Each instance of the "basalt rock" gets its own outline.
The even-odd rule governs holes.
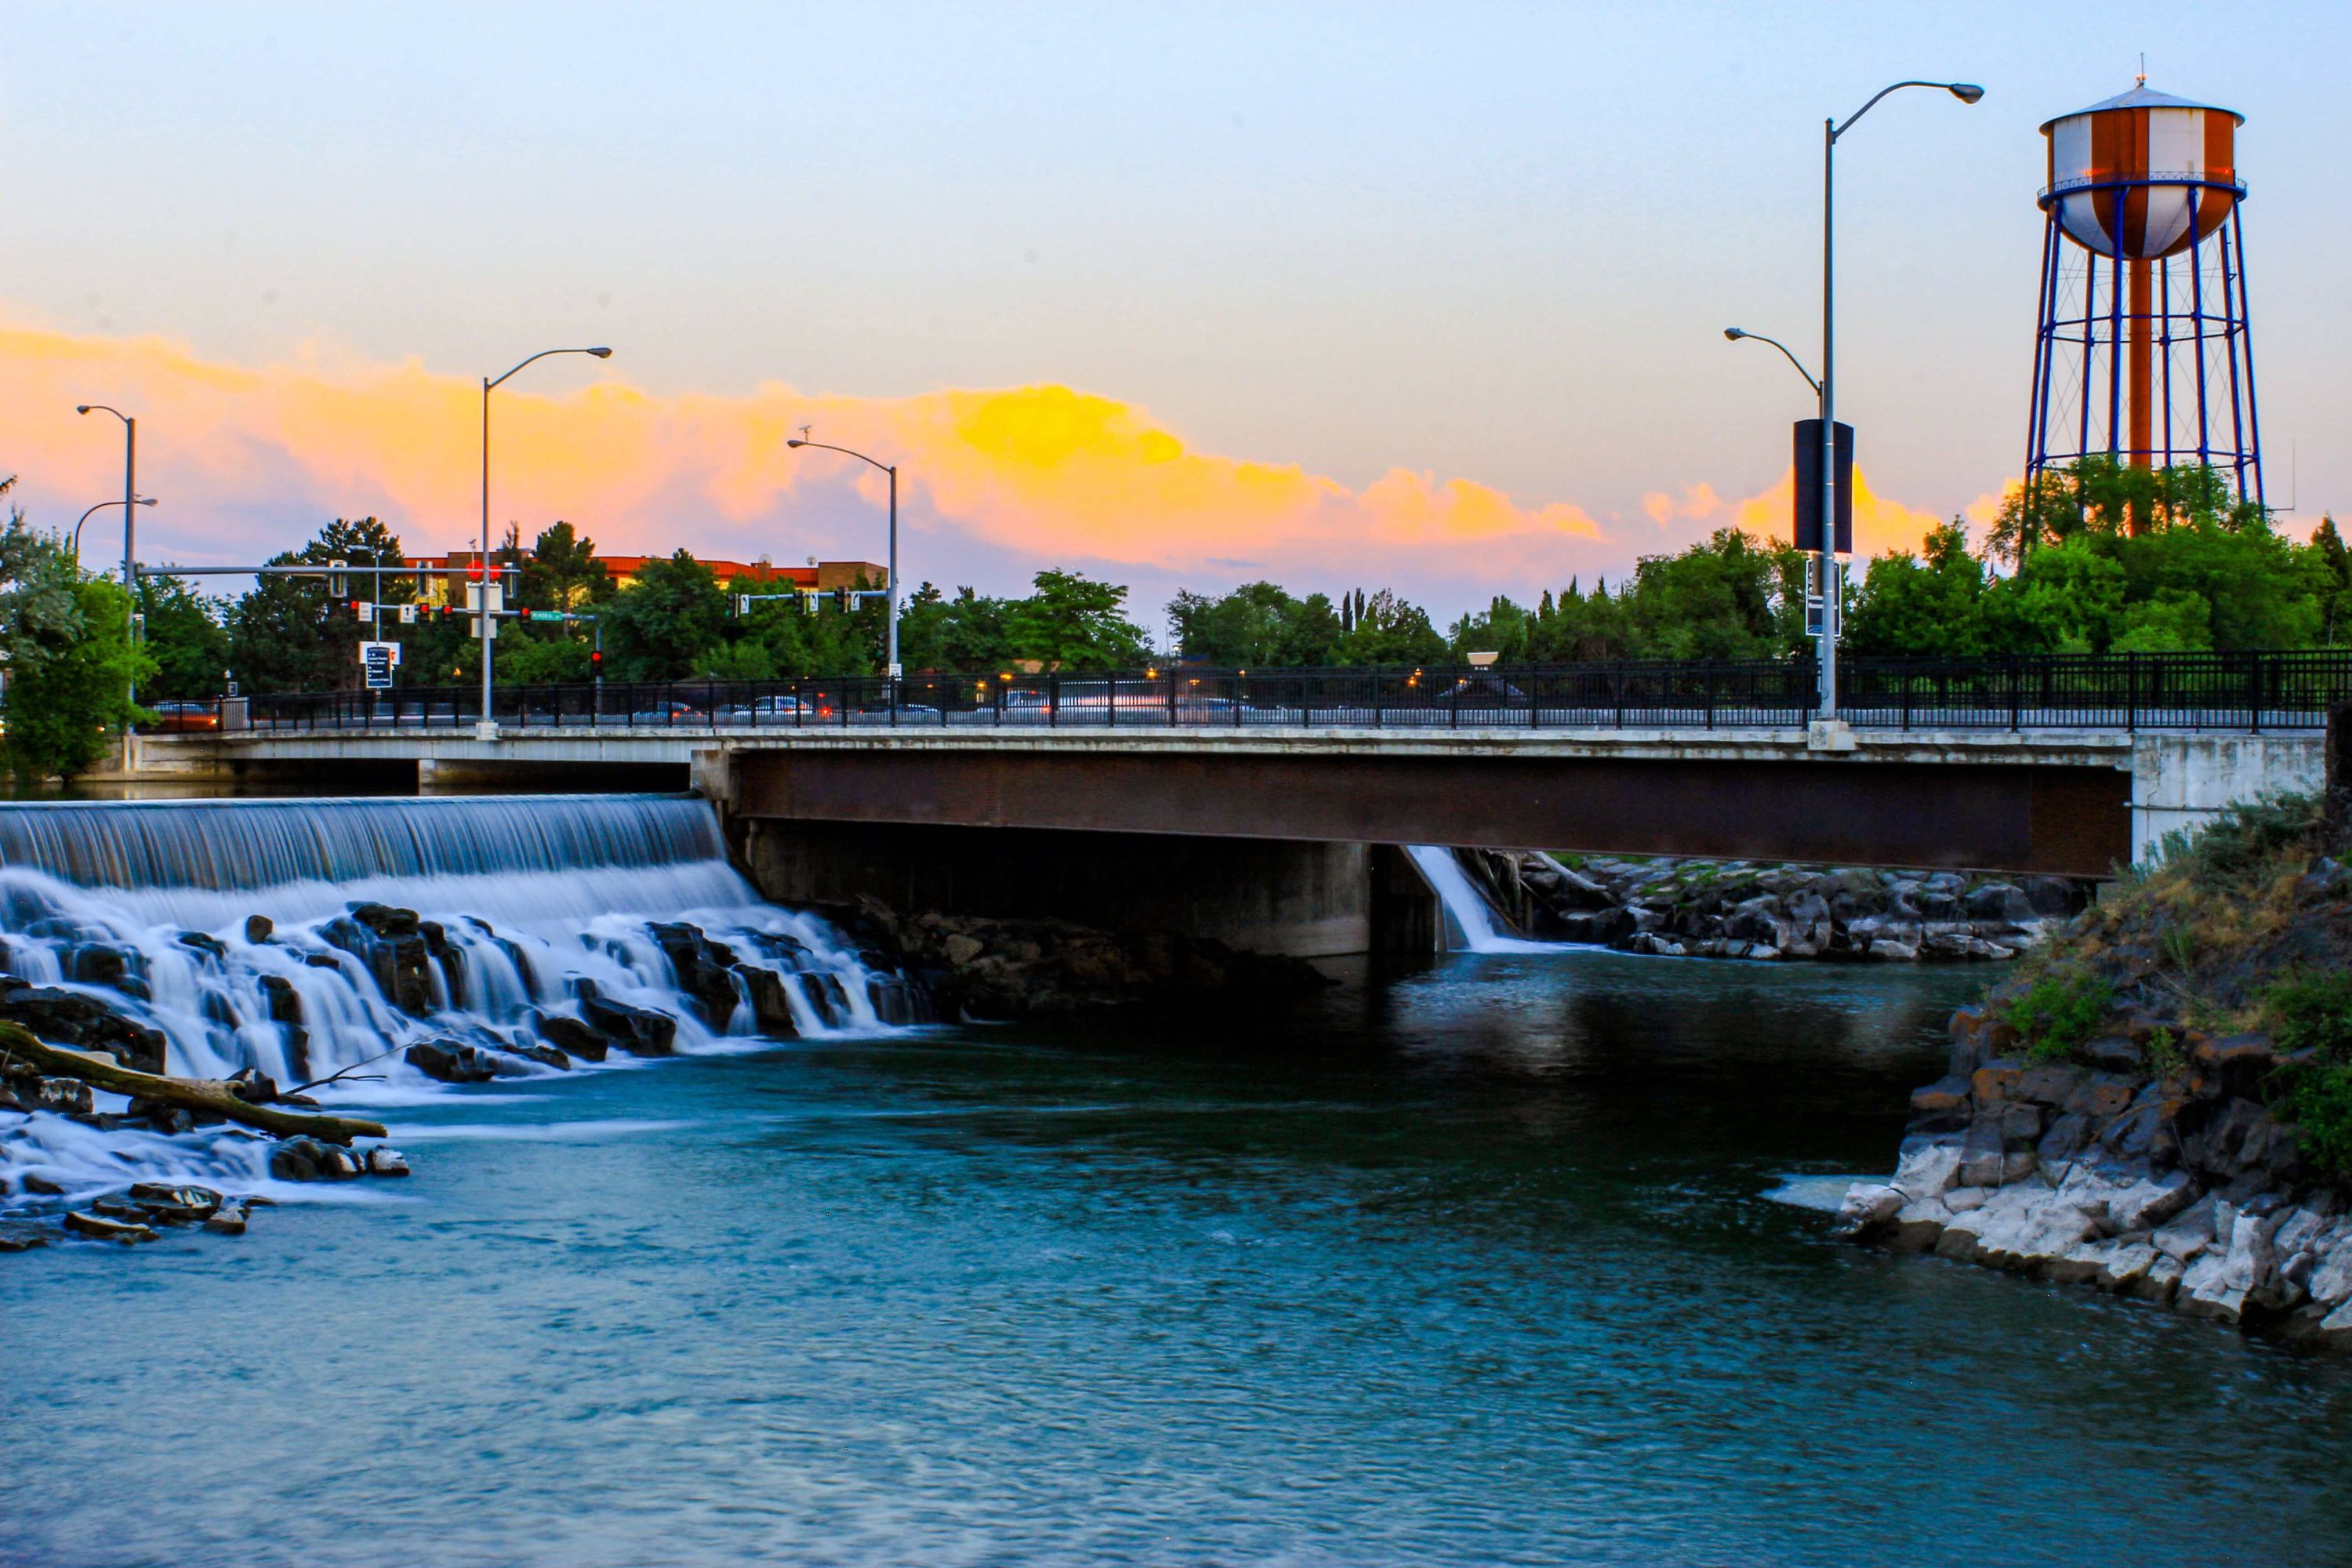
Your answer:
[[[455,1040],[445,1039],[411,1045],[403,1051],[403,1059],[418,1070],[440,1081],[456,1084],[485,1082],[499,1075],[497,1058],[487,1050]]]
[[[723,1033],[739,1000],[732,975],[738,960],[727,944],[710,940],[698,927],[683,922],[650,924],[647,929],[673,969],[677,988],[696,1000],[711,1029]]]
[[[954,916],[933,912],[905,919],[870,898],[860,904],[861,934],[919,987],[942,1016],[1003,1019],[1153,1000],[1213,996],[1251,999],[1290,995],[1322,987],[1329,983],[1305,961],[1256,954],[1172,932],[1114,932],[1062,921]],[[816,981],[824,1010],[847,1009],[839,977],[829,972],[799,978]]]
[[[740,977],[749,994],[754,1026],[760,1035],[772,1038],[794,1038],[800,1034],[790,1006],[786,988],[790,980],[770,969],[747,963],[738,965],[734,973]]]
[[[41,1041],[76,1050],[106,1052],[127,1068],[152,1074],[163,1072],[168,1043],[162,1032],[141,1025],[108,1007],[104,1003],[84,994],[48,987],[30,986],[14,978],[0,978],[0,1017],[20,1024]]]
[[[581,1012],[587,1023],[625,1050],[637,1056],[662,1056],[673,1053],[677,1023],[669,1015],[594,995],[584,995],[580,1002]]]
[[[535,1027],[541,1036],[570,1057],[597,1062],[605,1061],[608,1057],[611,1041],[582,1019],[566,1015],[541,1012],[535,1016]]]
[[[318,928],[323,942],[353,956],[368,967],[383,996],[394,1006],[416,1017],[429,1015],[434,1007],[434,992],[428,969],[435,960],[416,912],[373,903],[361,903]]]
[[[1660,954],[1744,958],[1836,958],[1888,962],[2005,960],[2042,943],[2062,918],[2087,902],[2088,886],[2056,878],[1975,881],[1956,872],[1881,873],[1857,868],[1823,870],[1745,862],[1588,858],[1570,866],[1540,852],[1457,851],[1457,859],[1495,906],[1531,936]]]

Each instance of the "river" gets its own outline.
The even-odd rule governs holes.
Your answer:
[[[1941,1019],[1983,972],[1729,964],[1564,950],[1463,956],[1247,1016],[1119,1015],[1009,1026],[843,1027],[768,1048],[715,1035],[677,1061],[384,1096],[411,1179],[291,1190],[236,1240],[179,1231],[131,1252],[81,1244],[0,1258],[10,1369],[0,1384],[0,1562],[15,1565],[978,1563],[2245,1563],[2352,1559],[2352,1369],[2097,1293],[1830,1243],[1822,1214],[1769,1196],[1792,1179],[1887,1167],[1910,1086],[1939,1071]]]

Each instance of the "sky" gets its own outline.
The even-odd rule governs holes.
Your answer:
[[[492,529],[569,520],[609,552],[880,559],[887,480],[854,460],[782,447],[798,426],[900,467],[902,576],[1005,593],[1050,565],[1128,582],[1147,625],[1170,595],[1270,576],[1298,591],[1392,586],[1440,615],[1607,574],[1728,524],[1786,531],[1789,432],[1811,394],[1769,348],[1722,339],[1738,323],[1819,359],[1822,123],[1905,76],[1979,81],[1984,101],[1898,93],[1839,143],[1839,414],[1859,428],[1864,550],[1902,547],[1937,518],[1987,516],[2021,465],[2040,243],[2041,121],[2128,88],[2144,51],[2151,87],[2240,109],[2249,274],[2272,493],[2300,529],[2352,496],[2342,157],[2352,131],[2345,7],[2137,5],[131,5],[12,3],[0,64],[0,468],[36,522],[57,525],[121,489],[121,426],[75,404],[106,402],[139,416],[142,561],[235,564],[296,545],[331,516],[380,515],[419,553],[467,546],[480,521],[480,382],[541,348],[610,343],[614,357],[541,360],[493,395]]]

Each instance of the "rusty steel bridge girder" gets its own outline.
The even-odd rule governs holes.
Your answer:
[[[743,816],[807,821],[921,824],[1374,843],[1412,843],[2105,876],[2131,858],[2130,775],[2126,766],[2091,761],[1901,761],[1798,754],[1788,758],[1569,754],[1379,754],[1361,752],[1027,749],[743,748],[731,756],[733,808]]]

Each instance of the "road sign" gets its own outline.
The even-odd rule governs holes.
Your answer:
[[[478,582],[468,584],[467,594],[467,607],[469,612],[478,615],[484,611],[483,599],[485,585]],[[494,616],[504,612],[502,584],[493,582],[488,585],[488,612]]]
[[[400,662],[402,645],[388,641],[362,641],[359,645],[359,655],[364,676],[364,685],[371,689],[387,689],[393,685],[393,672]]]
[[[397,606],[398,621],[402,624],[415,624],[418,618],[418,605],[412,604],[404,604]]]

